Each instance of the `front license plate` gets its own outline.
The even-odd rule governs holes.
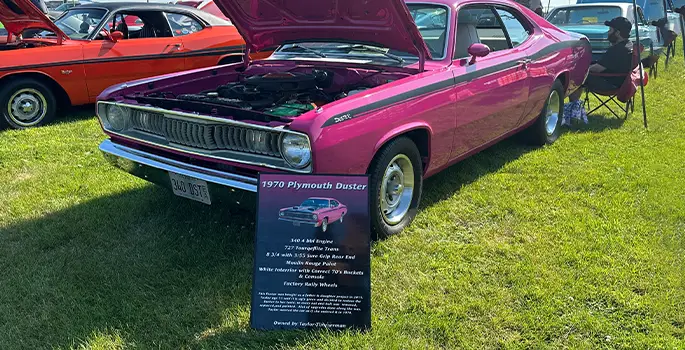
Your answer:
[[[179,174],[169,172],[169,175],[173,192],[175,195],[194,200],[210,205],[211,201],[207,184],[205,181]]]
[[[293,225],[296,226],[300,226],[300,223],[298,222],[293,222]]]

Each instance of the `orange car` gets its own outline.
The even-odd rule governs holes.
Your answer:
[[[0,19],[8,33],[5,38],[10,42],[0,45],[0,125],[5,124],[13,128],[25,128],[45,124],[54,118],[58,108],[93,103],[98,95],[109,86],[131,80],[186,70],[243,61],[244,41],[230,22],[205,12],[185,6],[147,3],[96,3],[74,7],[53,23],[27,0],[2,0],[0,4]],[[251,57],[261,58],[268,54],[258,54]],[[127,23],[141,24],[129,27]]]

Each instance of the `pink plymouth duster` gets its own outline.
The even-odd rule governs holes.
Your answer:
[[[279,210],[279,220],[287,221],[291,222],[295,225],[305,224],[320,227],[323,232],[326,232],[329,224],[338,221],[343,222],[344,217],[347,212],[347,207],[334,198],[329,198],[311,197],[302,202],[299,206],[284,208]]]
[[[174,189],[174,193],[209,203],[212,198],[236,189],[256,192],[259,172],[281,172],[307,174],[368,174],[370,178],[372,229],[381,237],[398,233],[414,219],[421,196],[423,179],[521,130],[529,141],[541,145],[553,143],[559,135],[564,98],[585,81],[592,56],[587,37],[562,31],[526,8],[507,0],[422,0],[418,2],[397,0],[290,0],[215,0],[246,40],[246,53],[279,47],[275,53],[266,59],[176,73],[115,85],[98,97],[97,112],[107,138],[99,147],[114,165],[137,176]],[[196,189],[190,195],[177,191],[185,186]]]

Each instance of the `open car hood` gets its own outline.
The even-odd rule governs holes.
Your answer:
[[[248,48],[253,52],[297,41],[317,41],[361,43],[389,48],[409,53],[425,58],[431,58],[430,53],[406,5],[403,0],[228,0],[215,0],[216,4],[233,23],[245,40]]]
[[[51,31],[57,36],[59,44],[64,39],[69,37],[64,33],[44,14],[32,4],[30,0],[0,0],[0,22],[2,22],[8,32],[17,36],[27,29],[43,29]]]

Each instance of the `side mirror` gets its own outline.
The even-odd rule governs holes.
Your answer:
[[[124,38],[124,36],[122,32],[120,31],[112,31],[108,37],[109,40],[115,43]]]
[[[484,57],[488,55],[491,51],[491,50],[487,45],[479,43],[474,43],[469,46],[467,50],[468,54],[472,56],[470,61],[469,64],[473,64],[476,62],[476,58],[479,57]]]

